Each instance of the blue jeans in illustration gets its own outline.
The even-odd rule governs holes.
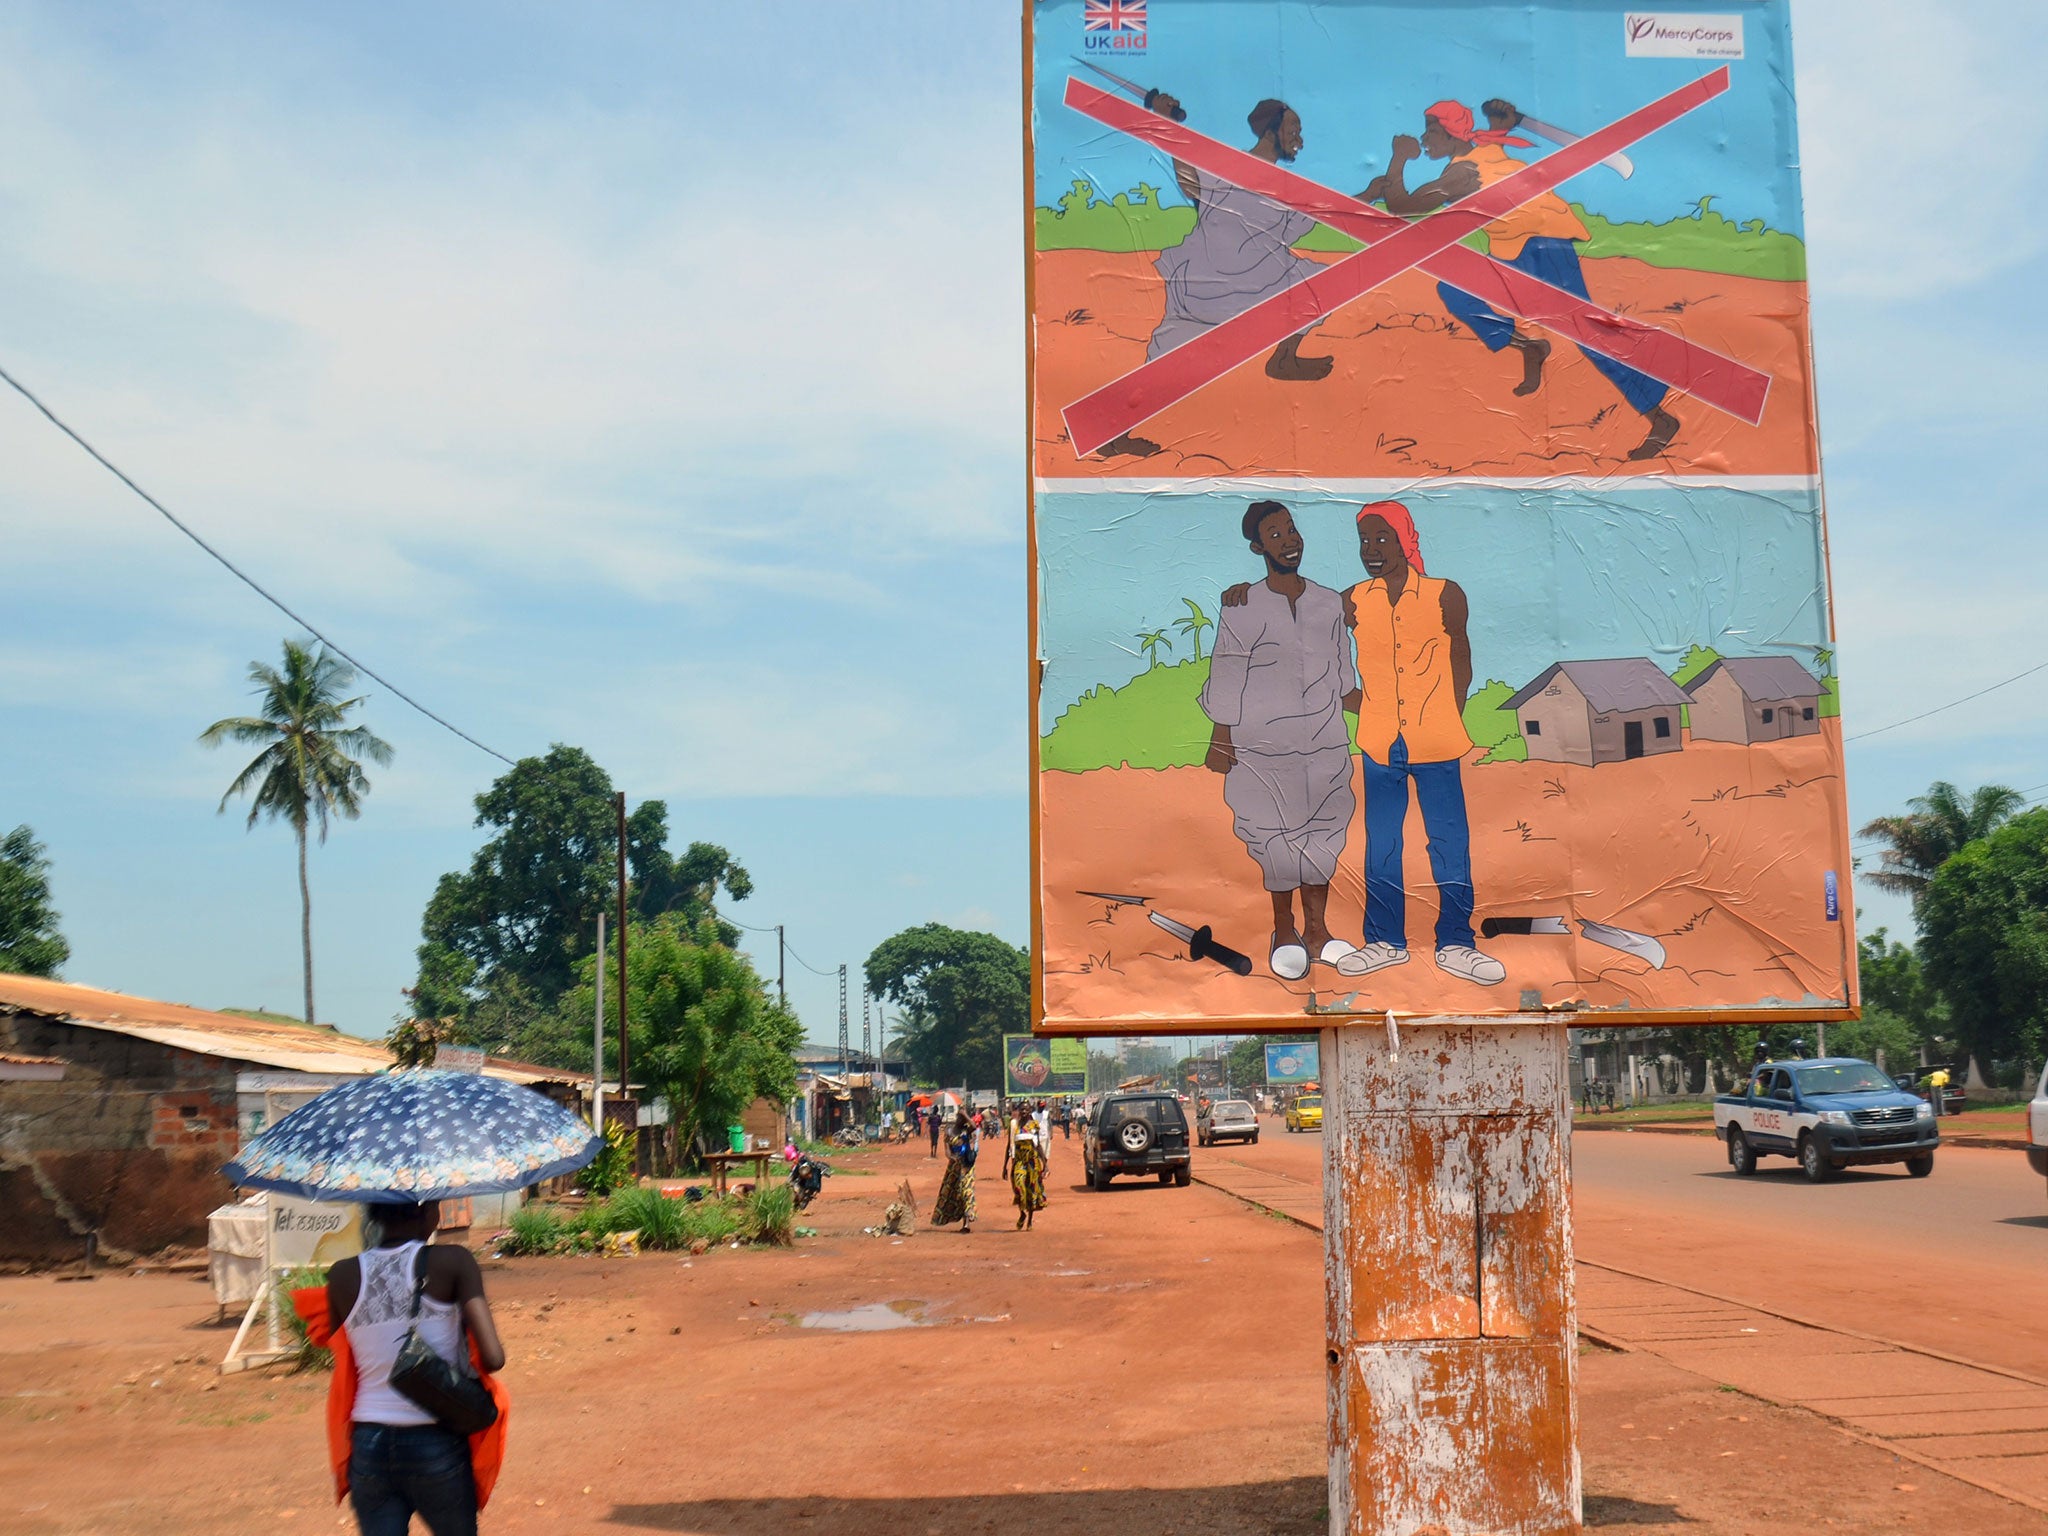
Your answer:
[[[357,1423],[352,1426],[348,1493],[362,1536],[405,1536],[416,1512],[433,1536],[477,1536],[477,1498],[467,1438],[439,1425],[409,1426]]]
[[[1468,821],[1459,760],[1410,764],[1405,740],[1397,735],[1384,765],[1363,752],[1366,843],[1366,942],[1384,942],[1405,950],[1404,830],[1411,779],[1423,819],[1430,863],[1439,893],[1436,947],[1474,945],[1471,921],[1474,906]]]
[[[1518,256],[1507,264],[1580,298],[1589,298],[1575,244],[1570,240],[1541,236],[1528,238]],[[1437,292],[1451,315],[1467,324],[1490,351],[1499,351],[1515,337],[1515,323],[1475,296],[1440,281]],[[1581,353],[1616,386],[1626,401],[1641,414],[1661,405],[1668,391],[1662,383],[1630,367],[1582,346]]]

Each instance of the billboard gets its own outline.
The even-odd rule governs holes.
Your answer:
[[[1028,8],[1035,1029],[1079,1033],[1299,1031],[1304,1015],[1500,1016],[1541,1009],[1669,1023],[1848,1016],[1855,994],[1841,722],[1814,402],[1788,7],[1779,0],[1650,13],[1590,0],[1425,5],[1368,0],[1037,0]]]
[[[1085,1041],[1077,1039],[1044,1040],[1028,1034],[1003,1036],[1005,1097],[1035,1097],[1082,1093],[1086,1091],[1087,1062]]]
[[[1264,1047],[1266,1082],[1271,1086],[1299,1085],[1320,1082],[1319,1044],[1315,1042],[1289,1042],[1285,1043],[1269,1043]]]

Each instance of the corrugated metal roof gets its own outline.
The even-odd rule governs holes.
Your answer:
[[[1710,664],[1687,687],[1694,691],[1717,671],[1726,671],[1746,698],[1753,701],[1776,701],[1819,696],[1823,684],[1794,658],[1781,656],[1721,658]]]
[[[286,1070],[366,1075],[388,1069],[393,1063],[382,1043],[319,1026],[280,1024],[41,978],[0,972],[0,1008],[14,1008],[179,1049]],[[586,1080],[588,1075],[521,1062],[488,1058],[483,1069],[488,1075],[520,1083]]]
[[[1625,712],[1690,703],[1689,696],[1647,657],[1557,662],[1505,702],[1504,708],[1517,708],[1540,693],[1560,671],[1586,696],[1596,713]]]

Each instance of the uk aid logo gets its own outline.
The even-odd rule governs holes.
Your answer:
[[[1148,35],[1147,0],[1085,0],[1082,45],[1085,51],[1129,53],[1146,50]]]

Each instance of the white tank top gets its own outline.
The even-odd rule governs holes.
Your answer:
[[[424,1244],[412,1240],[397,1247],[366,1250],[359,1257],[362,1284],[345,1326],[358,1375],[352,1422],[397,1426],[421,1426],[436,1422],[432,1415],[390,1385],[389,1374],[411,1323],[411,1306],[417,1254]],[[458,1304],[440,1301],[423,1294],[417,1326],[422,1340],[452,1364],[461,1365],[462,1328]]]

